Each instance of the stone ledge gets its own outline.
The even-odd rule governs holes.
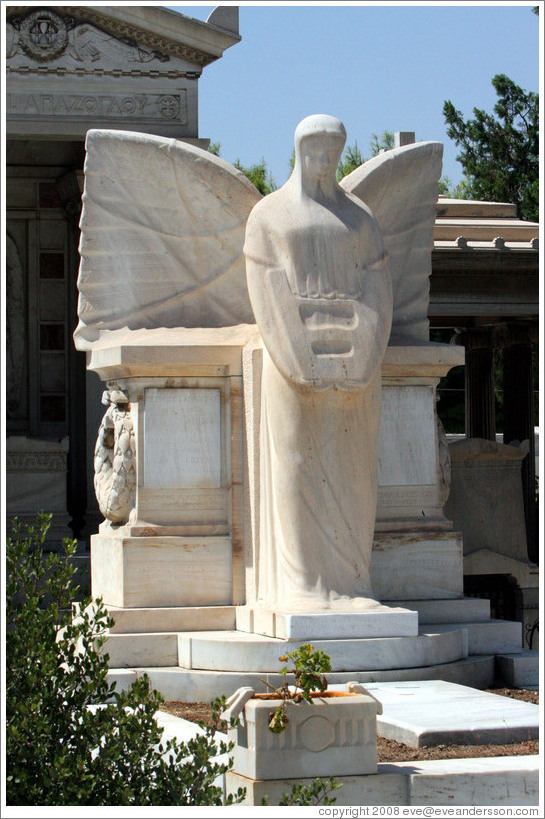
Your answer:
[[[456,623],[461,625],[470,622],[485,622],[490,620],[490,603],[489,599],[464,597],[459,599],[409,600],[390,601],[388,605],[398,606],[418,612],[419,625]]]
[[[193,701],[209,702],[218,696],[229,695],[242,686],[250,686],[256,691],[267,691],[264,680],[274,687],[281,686],[283,679],[280,674],[261,672],[230,672],[182,669],[178,667],[155,667],[145,666],[120,669],[111,666],[108,676],[108,680],[117,682],[119,690],[124,690],[139,676],[145,673],[149,676],[152,686],[161,692],[166,700]],[[417,680],[434,680],[439,679],[469,685],[478,688],[490,687],[494,681],[494,656],[482,656],[426,667],[391,670],[334,672],[327,675],[329,684],[344,684],[349,681],[356,681],[366,684],[384,681]]]
[[[348,777],[335,777],[343,786],[334,793],[337,806],[376,805],[495,806],[530,806],[539,804],[539,781],[540,759],[536,756],[529,756],[436,760],[414,762],[378,764],[376,774]],[[243,805],[261,805],[262,797],[267,795],[271,805],[277,804],[282,795],[290,792],[295,780],[283,780],[255,781],[231,772],[226,775],[226,792],[235,792],[240,787],[246,787],[246,798]],[[313,784],[311,779],[297,780],[306,785]]]
[[[520,622],[494,619],[481,622],[468,622],[428,624],[422,628],[426,632],[445,633],[463,628],[467,630],[468,638],[468,655],[475,655],[509,653],[517,653],[522,652],[522,626]]]

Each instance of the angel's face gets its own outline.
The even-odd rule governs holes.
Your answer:
[[[301,159],[305,173],[314,180],[321,182],[334,177],[344,142],[344,136],[333,134],[317,134],[304,138],[301,143]]]

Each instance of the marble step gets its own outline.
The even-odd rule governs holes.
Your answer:
[[[539,685],[539,652],[534,650],[524,650],[520,653],[514,653],[497,655],[495,659],[496,665],[496,677],[499,682],[503,682],[505,685],[516,688],[537,688]]]
[[[102,653],[107,654],[109,658],[108,663],[110,668],[139,668],[145,666],[171,667],[178,665],[178,633],[155,632],[153,633],[109,634],[102,648]]]
[[[482,622],[468,622],[448,623],[426,624],[423,628],[426,633],[442,633],[455,632],[461,629],[466,629],[468,636],[468,655],[518,653],[522,653],[522,625],[519,621],[491,620]]]
[[[420,626],[429,624],[475,622],[490,620],[490,601],[486,599],[465,597],[457,599],[413,600],[391,601],[388,605],[397,606],[418,612]]]
[[[109,667],[137,668],[144,666],[201,668],[205,670],[273,672],[280,667],[279,657],[287,651],[292,651],[305,640],[282,640],[254,634],[232,631],[176,632],[110,633],[102,650],[109,655]],[[426,666],[455,661],[467,656],[467,633],[464,629],[436,635],[423,634],[414,637],[398,638],[327,640],[314,640],[313,644],[330,655],[335,670],[370,670]]]
[[[280,686],[283,680],[280,674],[261,672],[228,672],[184,669],[179,667],[143,667],[136,668],[110,668],[108,678],[110,682],[116,682],[117,690],[125,690],[144,672],[149,676],[152,686],[161,692],[167,701],[209,702],[218,696],[229,695],[242,686],[250,686],[257,691],[268,691],[265,681],[274,687]],[[494,680],[494,656],[482,656],[424,667],[390,670],[332,672],[326,676],[330,685],[343,684],[353,680],[364,683],[424,680],[443,680],[481,688],[492,687]]]
[[[188,631],[231,630],[235,628],[235,618],[236,606],[223,606],[167,607],[141,608],[123,608],[112,606],[107,606],[108,612],[114,619],[114,626],[110,629],[110,634],[121,633],[184,632]]]
[[[442,633],[428,633],[413,637],[329,640],[314,640],[313,645],[329,654],[334,671],[381,670],[435,665],[455,661],[467,656],[467,632],[463,629],[449,629]],[[285,640],[241,632],[179,633],[179,666],[186,668],[221,671],[275,672],[280,666],[279,657],[287,652],[295,650],[304,640]]]

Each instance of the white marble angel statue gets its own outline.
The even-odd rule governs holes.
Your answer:
[[[280,190],[263,198],[242,174],[220,158],[175,140],[123,132],[97,131],[88,132],[82,219],[79,318],[75,339],[78,349],[90,349],[103,333],[169,327],[215,327],[256,322],[264,344],[261,403],[259,545],[256,555],[257,605],[280,610],[364,610],[372,596],[370,563],[377,494],[377,445],[380,417],[380,366],[387,344],[420,344],[428,342],[427,312],[435,209],[443,146],[433,142],[416,143],[379,154],[337,184],[335,171],[347,136],[340,120],[318,114],[301,121],[295,136],[296,161],[292,176]]]
[[[303,119],[295,133],[295,166],[286,185],[257,204],[249,216],[244,249],[250,298],[264,345],[261,401],[260,468],[260,525],[257,605],[282,610],[365,607],[372,597],[370,564],[377,498],[377,448],[380,418],[381,363],[391,331],[392,291],[380,229],[367,206],[357,197],[344,191],[336,181],[336,171],[346,138],[344,125],[333,117],[322,115]]]

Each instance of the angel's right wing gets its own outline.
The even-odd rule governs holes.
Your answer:
[[[223,160],[190,144],[162,137],[119,131],[95,130],[88,133],[86,142],[85,183],[81,221],[78,323],[74,336],[77,349],[89,349],[102,330],[172,327],[216,327],[254,322],[247,290],[243,247],[246,221],[251,210],[262,196],[243,174]]]
[[[390,343],[411,343],[429,340],[429,322],[427,316],[436,203],[438,198],[438,181],[441,173],[443,145],[438,142],[418,142],[381,153],[366,162],[344,178],[340,184],[345,190],[358,196],[371,210],[378,223],[387,253],[394,295],[393,319]]]

